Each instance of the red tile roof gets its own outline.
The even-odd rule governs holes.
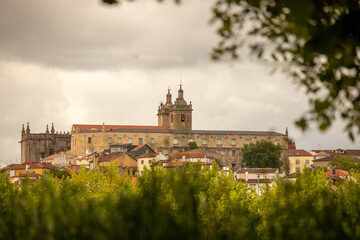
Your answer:
[[[41,160],[51,160],[62,156],[64,154],[62,153],[57,153],[59,154],[54,154],[47,157]]]
[[[113,160],[113,159],[118,157],[122,155],[124,153],[120,152],[113,152],[115,153],[111,153],[101,156],[99,159],[99,161],[103,162],[105,161],[109,161]]]
[[[156,153],[146,153],[142,155],[137,158],[143,158],[156,157]]]
[[[145,146],[147,145],[145,144],[140,144],[138,145],[133,149],[129,152],[135,152],[139,150]]]
[[[174,159],[181,159],[184,155],[185,157],[186,158],[205,158],[205,155],[203,153],[199,152],[177,152],[179,153],[175,153],[168,156],[169,160]]]
[[[155,129],[166,130],[169,128],[166,126],[146,126],[128,125],[105,125],[105,130],[107,131],[121,129]],[[80,131],[92,130],[96,131],[101,131],[103,127],[103,125],[95,125],[77,124],[73,124],[73,130],[75,127],[75,131],[77,129]]]
[[[301,149],[296,149],[298,150],[289,150],[289,156],[311,156],[313,155],[305,150]]]
[[[344,170],[336,169],[332,169],[330,170],[326,172],[325,171],[325,175],[332,177],[335,176],[349,176],[349,172]],[[332,172],[335,170],[335,173]]]

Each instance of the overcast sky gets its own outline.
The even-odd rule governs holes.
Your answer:
[[[197,0],[185,1],[179,6],[170,1],[160,4],[155,1],[138,0],[134,2],[125,2],[115,7],[104,6],[97,0],[64,0],[60,1],[48,0],[0,0],[0,88],[2,92],[0,96],[0,106],[2,110],[0,121],[0,165],[11,162],[20,162],[20,133],[22,124],[30,122],[31,132],[44,132],[47,124],[54,122],[56,131],[69,131],[73,123],[145,125],[157,125],[156,113],[160,101],[164,101],[169,85],[175,100],[181,77],[185,100],[193,102],[193,129],[209,130],[213,129],[226,130],[271,130],[284,133],[287,125],[290,137],[295,140],[298,148],[308,149],[359,148],[359,141],[352,144],[343,131],[343,124],[339,121],[325,134],[313,129],[304,133],[295,128],[294,121],[308,108],[306,96],[287,76],[280,71],[273,72],[273,66],[256,60],[244,50],[238,61],[217,63],[211,61],[209,55],[218,40],[215,31],[215,26],[209,25],[211,1]]]

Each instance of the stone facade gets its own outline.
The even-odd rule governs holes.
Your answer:
[[[23,125],[21,133],[21,163],[28,162],[40,162],[40,158],[45,158],[53,154],[62,152],[70,150],[71,144],[71,135],[68,133],[55,133],[54,125],[53,125],[50,133],[47,125],[45,133],[30,133],[29,123],[27,123],[27,127],[26,132]]]
[[[269,141],[275,144],[280,144],[283,150],[282,155],[282,161],[285,163],[283,168],[288,169],[288,139],[287,132],[283,134],[275,132],[265,131],[219,131],[213,130],[209,131],[203,130],[192,130],[192,106],[190,102],[189,106],[183,98],[183,91],[181,85],[178,93],[178,97],[173,105],[171,101],[171,94],[169,89],[165,104],[161,103],[158,112],[158,126],[133,126],[111,125],[89,125],[73,124],[71,132],[71,153],[76,156],[83,155],[92,152],[100,152],[106,149],[112,144],[146,144],[156,151],[161,152],[166,155],[178,152],[185,151],[189,142],[195,142],[200,147],[224,156],[221,164],[224,166],[235,166],[240,164],[242,159],[241,150],[246,143],[253,143],[263,140]]]

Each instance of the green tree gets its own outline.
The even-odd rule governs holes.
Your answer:
[[[280,168],[284,163],[280,160],[281,152],[281,146],[278,144],[276,145],[268,141],[260,141],[255,143],[245,144],[242,150],[242,154],[243,158],[242,163],[247,165],[245,166],[247,167],[270,168]]]
[[[197,146],[196,142],[189,142],[187,147],[184,149],[187,151],[194,150],[192,149],[197,149],[198,148],[198,144]]]
[[[212,50],[212,58],[216,60],[226,58],[237,58],[239,54],[239,49],[243,47],[250,47],[255,56],[268,61],[281,62],[282,70],[286,71],[296,83],[305,88],[309,98],[310,109],[298,119],[297,125],[305,130],[311,122],[315,122],[320,130],[328,129],[337,116],[347,123],[345,129],[350,139],[354,140],[355,134],[360,134],[360,93],[359,89],[360,67],[360,6],[359,0],[332,0],[328,1],[310,0],[297,1],[291,0],[216,0],[212,9],[212,22],[218,26],[217,33],[220,38],[218,45]],[[103,0],[104,3],[114,4],[120,0]],[[181,0],[175,0],[176,4]]]
[[[348,171],[352,169],[356,170],[360,170],[360,166],[359,161],[358,161],[353,158],[349,156],[337,156],[333,159],[335,160],[330,161],[330,164],[331,166],[336,168],[337,169],[346,170]]]

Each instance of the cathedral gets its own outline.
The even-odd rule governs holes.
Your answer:
[[[158,126],[111,125],[93,125],[73,124],[71,131],[71,154],[75,156],[85,155],[94,152],[100,152],[114,145],[133,144],[131,145],[147,144],[156,151],[165,154],[169,154],[184,151],[190,142],[195,142],[204,152],[219,154],[223,156],[224,161],[221,165],[232,166],[238,166],[241,162],[242,157],[241,150],[245,144],[265,140],[270,141],[275,144],[280,144],[283,150],[282,159],[286,166],[288,159],[288,140],[287,131],[285,134],[269,131],[233,131],[211,130],[192,130],[192,112],[193,110],[191,102],[187,103],[184,97],[184,91],[181,84],[176,99],[172,102],[172,95],[169,88],[166,95],[166,99],[165,103],[161,102],[157,112],[158,120]]]
[[[161,152],[166,155],[178,152],[185,151],[190,142],[195,142],[200,149],[204,152],[221,155],[223,160],[222,165],[231,167],[238,166],[241,162],[242,157],[241,150],[245,144],[252,143],[263,140],[270,141],[275,144],[279,144],[282,148],[282,160],[285,164],[285,169],[288,162],[288,137],[287,130],[285,134],[269,131],[234,131],[212,130],[192,130],[192,112],[193,110],[191,102],[187,103],[184,98],[184,91],[181,84],[176,99],[173,103],[171,92],[169,88],[166,97],[166,103],[161,102],[158,108],[157,114],[158,118],[158,126],[118,125],[107,125],[103,124],[97,125],[73,124],[70,133],[55,133],[53,125],[50,133],[47,127],[46,133],[34,134],[30,134],[29,124],[26,131],[23,126],[21,137],[21,156],[22,162],[29,161],[37,161],[54,153],[69,150],[72,156],[83,156],[95,152],[101,152],[109,148],[128,144],[133,145],[146,144],[157,152]]]

